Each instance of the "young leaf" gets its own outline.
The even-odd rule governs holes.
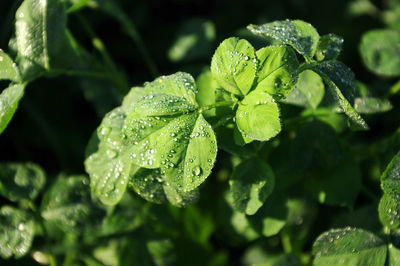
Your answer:
[[[92,202],[88,179],[84,176],[73,176],[66,178],[59,178],[56,182],[46,193],[43,199],[41,207],[41,213],[44,219],[54,223],[62,229],[60,230],[78,233],[85,232],[91,229],[100,223],[105,214],[104,210],[100,208]]]
[[[30,214],[25,211],[14,208],[10,206],[3,206],[0,210],[0,257],[7,259],[14,255],[16,259],[25,255],[30,249],[34,235],[34,221]]]
[[[312,64],[311,68],[320,75],[324,81],[326,85],[328,90],[332,95],[345,113],[355,125],[357,129],[367,130],[368,126],[362,118],[354,109],[352,105],[354,101],[356,89],[355,88],[355,81],[353,72],[346,66],[342,63],[338,61],[333,60],[331,61],[325,61],[318,63]]]
[[[221,87],[230,92],[237,95],[246,95],[251,88],[256,74],[256,63],[257,61],[254,49],[250,43],[245,40],[232,37],[223,41],[216,50],[212,58],[211,67],[211,71],[215,79]]]
[[[372,114],[377,113],[386,112],[392,109],[392,105],[389,100],[372,97],[362,97],[360,98],[356,98],[354,104],[354,108],[358,113],[363,114]]]
[[[308,108],[316,109],[319,104],[322,100],[325,94],[324,85],[322,80],[320,76],[314,72],[310,70],[305,70],[300,74],[297,82],[295,86],[285,98],[280,101],[291,104],[298,105]]]
[[[317,49],[316,55],[315,55],[318,61],[336,59],[339,55],[342,49],[343,43],[343,38],[334,34],[330,33],[332,34],[323,35],[319,41]]]
[[[396,76],[400,75],[400,59],[398,55],[399,54],[400,32],[390,29],[384,29],[382,30],[373,30],[369,31],[362,36],[361,41],[359,48],[363,62],[369,70],[379,75],[388,76]]]
[[[14,85],[10,85],[10,86],[1,92],[0,97],[0,134],[4,131],[14,114],[18,106],[18,104],[24,93],[24,85],[20,84],[16,84]]]
[[[379,218],[381,222],[383,225],[388,227],[394,229],[398,228],[400,225],[400,201],[398,197],[394,197],[391,195],[384,193],[379,203],[378,211],[379,213]]]
[[[120,134],[126,115],[122,107],[117,107],[106,115],[97,130],[97,134],[92,138],[98,138],[99,142],[93,148],[92,152],[85,161],[85,167],[90,176],[90,185],[93,192],[104,204],[113,205],[117,203],[122,197],[126,189],[128,183],[129,173],[131,165],[130,160],[125,157],[124,148]]]
[[[66,13],[61,2],[56,0],[25,0],[16,12],[16,40],[18,52],[18,56],[17,61],[22,60],[19,64],[20,68],[24,69],[23,73],[31,71],[39,66],[46,70],[50,70],[50,65],[51,57],[58,53],[64,41],[64,37],[66,26]]]
[[[314,260],[313,265],[317,266],[322,265],[347,265],[351,266],[360,265],[370,265],[381,266],[385,265],[385,262],[387,250],[385,243],[379,238],[370,232],[360,229],[347,227],[343,229],[333,229],[320,235],[314,243],[313,245],[312,252],[315,257]]]
[[[146,168],[160,168],[165,182],[184,192],[189,192],[201,184],[208,176],[214,163],[217,151],[216,138],[211,127],[198,110],[198,105],[195,99],[195,93],[194,80],[189,74],[180,73],[159,78],[145,86],[147,94],[138,101],[124,123],[123,135],[127,137],[125,142],[130,160],[138,166]]]
[[[248,215],[252,215],[256,213],[258,209],[262,206],[267,198],[272,192],[275,182],[275,178],[271,168],[267,163],[257,158],[253,158],[243,162],[236,167],[229,182],[233,200],[233,206],[237,211],[246,213]]]
[[[265,141],[277,135],[281,131],[281,126],[279,116],[279,108],[273,97],[267,92],[260,90],[255,90],[246,95],[245,97],[239,104],[236,114],[236,123],[240,132],[241,132],[243,136],[247,138],[261,141]]]
[[[42,168],[36,164],[30,163],[0,163],[0,194],[12,201],[19,201],[24,199],[29,200],[34,200],[44,185],[45,183],[45,174]]]
[[[384,192],[385,193],[393,197],[397,198],[400,193],[400,152],[398,152],[391,161],[388,165],[381,177],[381,186]]]
[[[283,21],[277,21],[261,25],[249,25],[247,28],[254,34],[263,37],[269,37],[278,40],[283,44],[289,45],[293,47],[296,51],[305,57],[307,61],[310,61],[314,55],[316,51],[319,39],[319,35],[315,28],[310,24],[300,20],[285,20]]]
[[[281,47],[273,46],[269,46],[256,51],[257,61],[256,90],[263,90],[278,98],[284,97],[288,94],[295,84],[297,79],[297,75],[298,61],[295,52],[290,47],[280,46]]]
[[[10,80],[16,82],[20,82],[20,76],[19,71],[16,64],[13,61],[7,53],[0,49],[0,80],[5,80],[3,79]]]

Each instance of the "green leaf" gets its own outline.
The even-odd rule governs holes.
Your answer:
[[[302,106],[308,108],[316,109],[319,104],[322,100],[325,94],[324,85],[322,80],[320,76],[314,72],[310,70],[305,70],[300,74],[297,82],[295,86],[285,98],[281,100],[282,102]]]
[[[317,266],[322,265],[346,265],[350,266],[355,265],[368,265],[381,266],[385,265],[385,262],[387,250],[385,243],[379,238],[370,232],[360,229],[347,227],[343,229],[333,229],[320,235],[314,243],[313,245],[312,252],[315,257],[313,265]]]
[[[257,61],[254,49],[250,43],[245,40],[232,37],[223,41],[219,46],[212,57],[211,68],[212,75],[221,87],[230,92],[237,95],[246,95],[251,88],[256,74],[256,63]]]
[[[180,207],[184,207],[189,204],[196,202],[199,196],[199,192],[198,189],[196,189],[186,192],[177,189],[167,183],[163,185],[164,192],[166,197],[170,203],[176,206]]]
[[[10,57],[7,53],[0,49],[0,80],[9,80],[17,82],[21,81],[20,80],[20,76],[19,71],[17,66]]]
[[[129,173],[131,165],[130,160],[126,158],[124,147],[122,144],[122,139],[120,135],[126,116],[125,112],[121,106],[113,110],[106,115],[97,130],[97,134],[91,138],[97,138],[99,141],[97,145],[93,145],[93,150],[89,157],[85,160],[85,168],[90,177],[90,185],[93,192],[104,204],[111,205],[117,204],[122,197],[126,189],[128,183]]]
[[[392,109],[392,105],[389,100],[372,97],[362,97],[360,98],[356,98],[354,104],[354,108],[358,113],[363,114],[372,114],[377,113],[386,112]]]
[[[397,198],[400,193],[400,151],[399,151],[390,162],[385,170],[381,176],[381,186],[384,192],[385,193],[392,196],[393,197]]]
[[[263,90],[276,97],[281,98],[287,95],[294,86],[297,79],[297,69],[299,64],[295,52],[290,47],[280,46],[281,47],[273,46],[269,46],[256,51],[257,61],[256,90]]]
[[[242,258],[242,265],[247,266],[294,266],[301,265],[299,258],[295,255],[291,253],[283,254],[277,254],[266,252],[264,246],[259,245],[248,248],[245,252]]]
[[[25,211],[14,208],[10,206],[3,206],[0,210],[0,256],[5,259],[9,258],[14,255],[16,259],[25,255],[30,249],[34,235],[34,221],[29,213]]]
[[[352,105],[354,101],[356,89],[355,86],[355,81],[353,72],[345,65],[338,61],[333,60],[331,61],[326,61],[318,63],[311,64],[311,68],[320,75],[323,79],[326,85],[328,90],[335,99],[345,114],[349,117],[351,122],[355,125],[357,129],[367,130],[368,126],[362,118],[354,109]]]
[[[321,38],[319,41],[317,49],[316,55],[315,55],[318,61],[336,59],[339,55],[342,49],[343,43],[343,38],[334,34],[331,33],[326,35],[321,36]]]
[[[89,180],[84,176],[72,176],[67,178],[59,178],[47,192],[44,196],[41,207],[41,213],[44,219],[54,223],[63,231],[79,233],[86,232],[93,229],[95,226],[99,225],[105,215],[104,210],[99,207],[92,201],[89,184]]]
[[[216,94],[219,87],[217,82],[214,79],[211,72],[207,70],[207,71],[201,73],[198,77],[196,81],[198,92],[196,95],[196,100],[201,107],[205,106],[210,105],[215,103],[217,99],[217,95]],[[204,112],[204,115],[216,116],[216,112],[215,108],[214,108]]]
[[[13,163],[0,163],[0,194],[12,201],[29,200],[34,200],[37,196],[40,191],[43,187],[45,183],[45,173],[41,167],[33,163]]]
[[[18,106],[18,104],[24,93],[24,85],[20,84],[16,84],[14,85],[10,85],[8,88],[4,89],[0,95],[0,134],[4,131],[14,114]]]
[[[246,95],[245,97],[239,104],[236,114],[236,123],[240,132],[241,132],[244,137],[261,141],[265,141],[277,135],[281,131],[281,126],[279,116],[279,108],[273,97],[267,92],[260,90],[255,90]]]
[[[231,178],[229,182],[233,199],[233,206],[237,211],[246,213],[248,215],[252,215],[256,213],[259,208],[263,205],[265,201],[272,192],[275,184],[275,176],[270,166],[263,161],[257,158],[252,158],[245,161],[238,165],[234,170]]]
[[[279,41],[283,44],[292,46],[295,50],[306,58],[306,60],[310,61],[316,52],[319,39],[319,35],[315,28],[310,24],[300,20],[286,20],[282,21],[277,21],[261,25],[252,25],[252,24],[247,27],[253,34],[263,37],[269,37]]]
[[[286,197],[280,192],[275,192],[270,195],[262,207],[258,210],[256,214],[248,217],[248,219],[253,227],[264,236],[269,237],[278,234],[285,225],[287,221],[288,210],[286,204]]]
[[[213,43],[215,39],[215,27],[212,21],[206,20],[202,18],[191,18],[183,23],[183,24],[177,32],[175,41],[168,51],[168,56],[170,60],[174,62],[185,61],[192,61],[199,58],[208,57],[211,51]]]
[[[400,47],[399,45],[400,41],[400,32],[395,30],[387,29],[381,30],[373,30],[369,31],[362,36],[359,48],[363,62],[368,69],[374,73],[385,76],[396,76],[400,75],[400,57],[399,59]]]
[[[51,57],[59,53],[65,39],[66,21],[67,15],[61,2],[56,0],[25,0],[16,12],[16,39],[18,51],[18,55],[17,60],[22,73],[24,74],[32,71],[36,72],[38,67],[46,70],[50,70],[51,64]]]
[[[146,200],[151,202],[160,204],[166,202],[166,197],[164,193],[163,186],[163,182],[161,174],[160,169],[151,169],[141,168],[133,165],[129,179],[128,187],[132,189],[139,195]]]
[[[380,220],[383,225],[388,227],[394,229],[398,228],[400,225],[400,201],[398,197],[394,197],[385,193],[384,193],[379,203],[378,211],[379,213],[379,218]]]
[[[388,255],[387,263],[386,265],[392,266],[399,265],[400,263],[400,249],[399,249],[392,244],[389,244],[388,246],[388,250],[389,254]]]
[[[217,150],[215,135],[211,127],[198,110],[198,105],[195,99],[195,91],[194,80],[189,74],[177,73],[172,75],[159,78],[145,86],[147,94],[137,102],[125,121],[123,133],[126,137],[125,143],[131,162],[143,168],[161,168],[161,173],[166,184],[184,192],[189,192],[201,184],[208,176],[215,161]]]

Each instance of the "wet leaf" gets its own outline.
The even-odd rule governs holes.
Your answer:
[[[196,100],[200,106],[205,106],[216,103],[217,98],[217,90],[219,87],[218,83],[215,81],[210,71],[206,71],[201,73],[198,77],[196,81],[198,92],[196,96]],[[212,116],[216,115],[216,111],[215,108],[214,108],[204,112],[204,115],[208,115]]]
[[[252,87],[256,72],[256,63],[257,61],[254,49],[250,43],[245,40],[236,38],[235,37],[224,40],[218,47],[213,56],[211,64],[211,71],[214,78],[222,88],[236,95],[246,95]]]
[[[362,98],[357,98],[355,99],[354,108],[358,113],[363,114],[372,114],[377,113],[386,112],[392,109],[392,105],[389,100],[372,97],[360,97]]]
[[[263,37],[267,37],[272,38],[278,40],[283,44],[289,45],[291,46],[308,60],[311,60],[314,55],[316,51],[319,39],[319,35],[315,28],[310,24],[300,20],[286,20],[282,21],[277,21],[261,25],[249,25],[247,28],[254,34]]]
[[[267,92],[260,90],[255,90],[246,95],[245,97],[239,104],[236,114],[236,123],[239,130],[245,138],[262,141],[266,141],[280,133],[281,127],[279,116],[279,108],[273,97]]]
[[[398,196],[394,197],[388,194],[384,194],[379,203],[378,211],[379,213],[379,218],[381,222],[383,225],[388,227],[394,229],[398,228],[400,224],[400,197]]]
[[[373,30],[369,31],[362,36],[359,48],[361,55],[362,60],[367,68],[374,73],[385,76],[396,76],[400,75],[400,59],[399,55],[400,51],[400,32],[395,30],[387,29],[381,30]]]
[[[263,161],[257,158],[252,158],[243,162],[236,167],[229,182],[233,200],[233,206],[237,211],[246,213],[248,215],[252,215],[256,213],[259,208],[263,205],[265,201],[272,192],[275,184],[275,177],[270,166]]]
[[[86,232],[93,229],[100,224],[105,214],[104,210],[98,206],[92,201],[89,184],[89,180],[84,176],[73,176],[66,178],[59,178],[47,192],[44,196],[41,207],[41,213],[44,219],[57,225],[63,231],[79,233]]]
[[[0,163],[0,194],[12,201],[29,200],[34,200],[37,196],[40,191],[43,187],[45,183],[45,173],[41,167],[33,163],[13,163]]]
[[[316,57],[318,61],[336,59],[339,55],[342,49],[343,43],[343,38],[334,34],[330,33],[332,34],[323,35],[319,41],[316,54]]]
[[[8,88],[4,89],[0,95],[0,134],[3,132],[12,118],[15,112],[18,107],[18,104],[20,100],[24,94],[24,85],[18,84],[14,85],[10,85]]]
[[[0,80],[9,80],[17,82],[21,81],[20,80],[20,76],[19,71],[17,66],[10,57],[9,55],[0,49]]]
[[[400,152],[398,152],[391,161],[388,165],[384,172],[381,176],[381,186],[384,192],[385,193],[392,196],[393,197],[397,198],[400,193]]]
[[[32,242],[34,235],[34,221],[30,214],[22,210],[16,209],[10,206],[3,206],[0,210],[0,256],[7,259],[14,255],[16,259],[23,256],[30,250]]]
[[[282,102],[302,106],[308,108],[316,109],[319,104],[322,100],[325,94],[324,85],[322,80],[320,76],[314,72],[310,70],[306,70],[300,74],[297,82],[295,86],[285,98],[281,100]]]
[[[319,265],[369,265],[383,266],[385,262],[387,250],[385,243],[379,238],[370,232],[360,229],[347,227],[343,229],[333,229],[320,235],[314,243],[313,245],[312,252],[314,256],[314,265],[318,266]]]

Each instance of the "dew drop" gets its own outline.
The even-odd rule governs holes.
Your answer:
[[[195,166],[192,171],[193,175],[198,176],[200,176],[202,171],[200,167],[201,166]]]

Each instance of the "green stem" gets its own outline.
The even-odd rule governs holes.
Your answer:
[[[57,266],[57,262],[55,257],[53,254],[52,250],[49,236],[42,217],[33,201],[29,201],[29,206],[33,212],[35,216],[38,221],[43,233],[43,236],[45,240],[45,243],[48,255],[50,266]]]
[[[238,102],[236,101],[223,101],[221,102],[217,102],[213,104],[205,106],[200,108],[201,112],[209,110],[214,108],[221,107],[232,106],[232,107]]]
[[[284,230],[282,231],[281,232],[281,240],[283,249],[285,253],[292,253],[292,247],[290,239],[290,235]]]

